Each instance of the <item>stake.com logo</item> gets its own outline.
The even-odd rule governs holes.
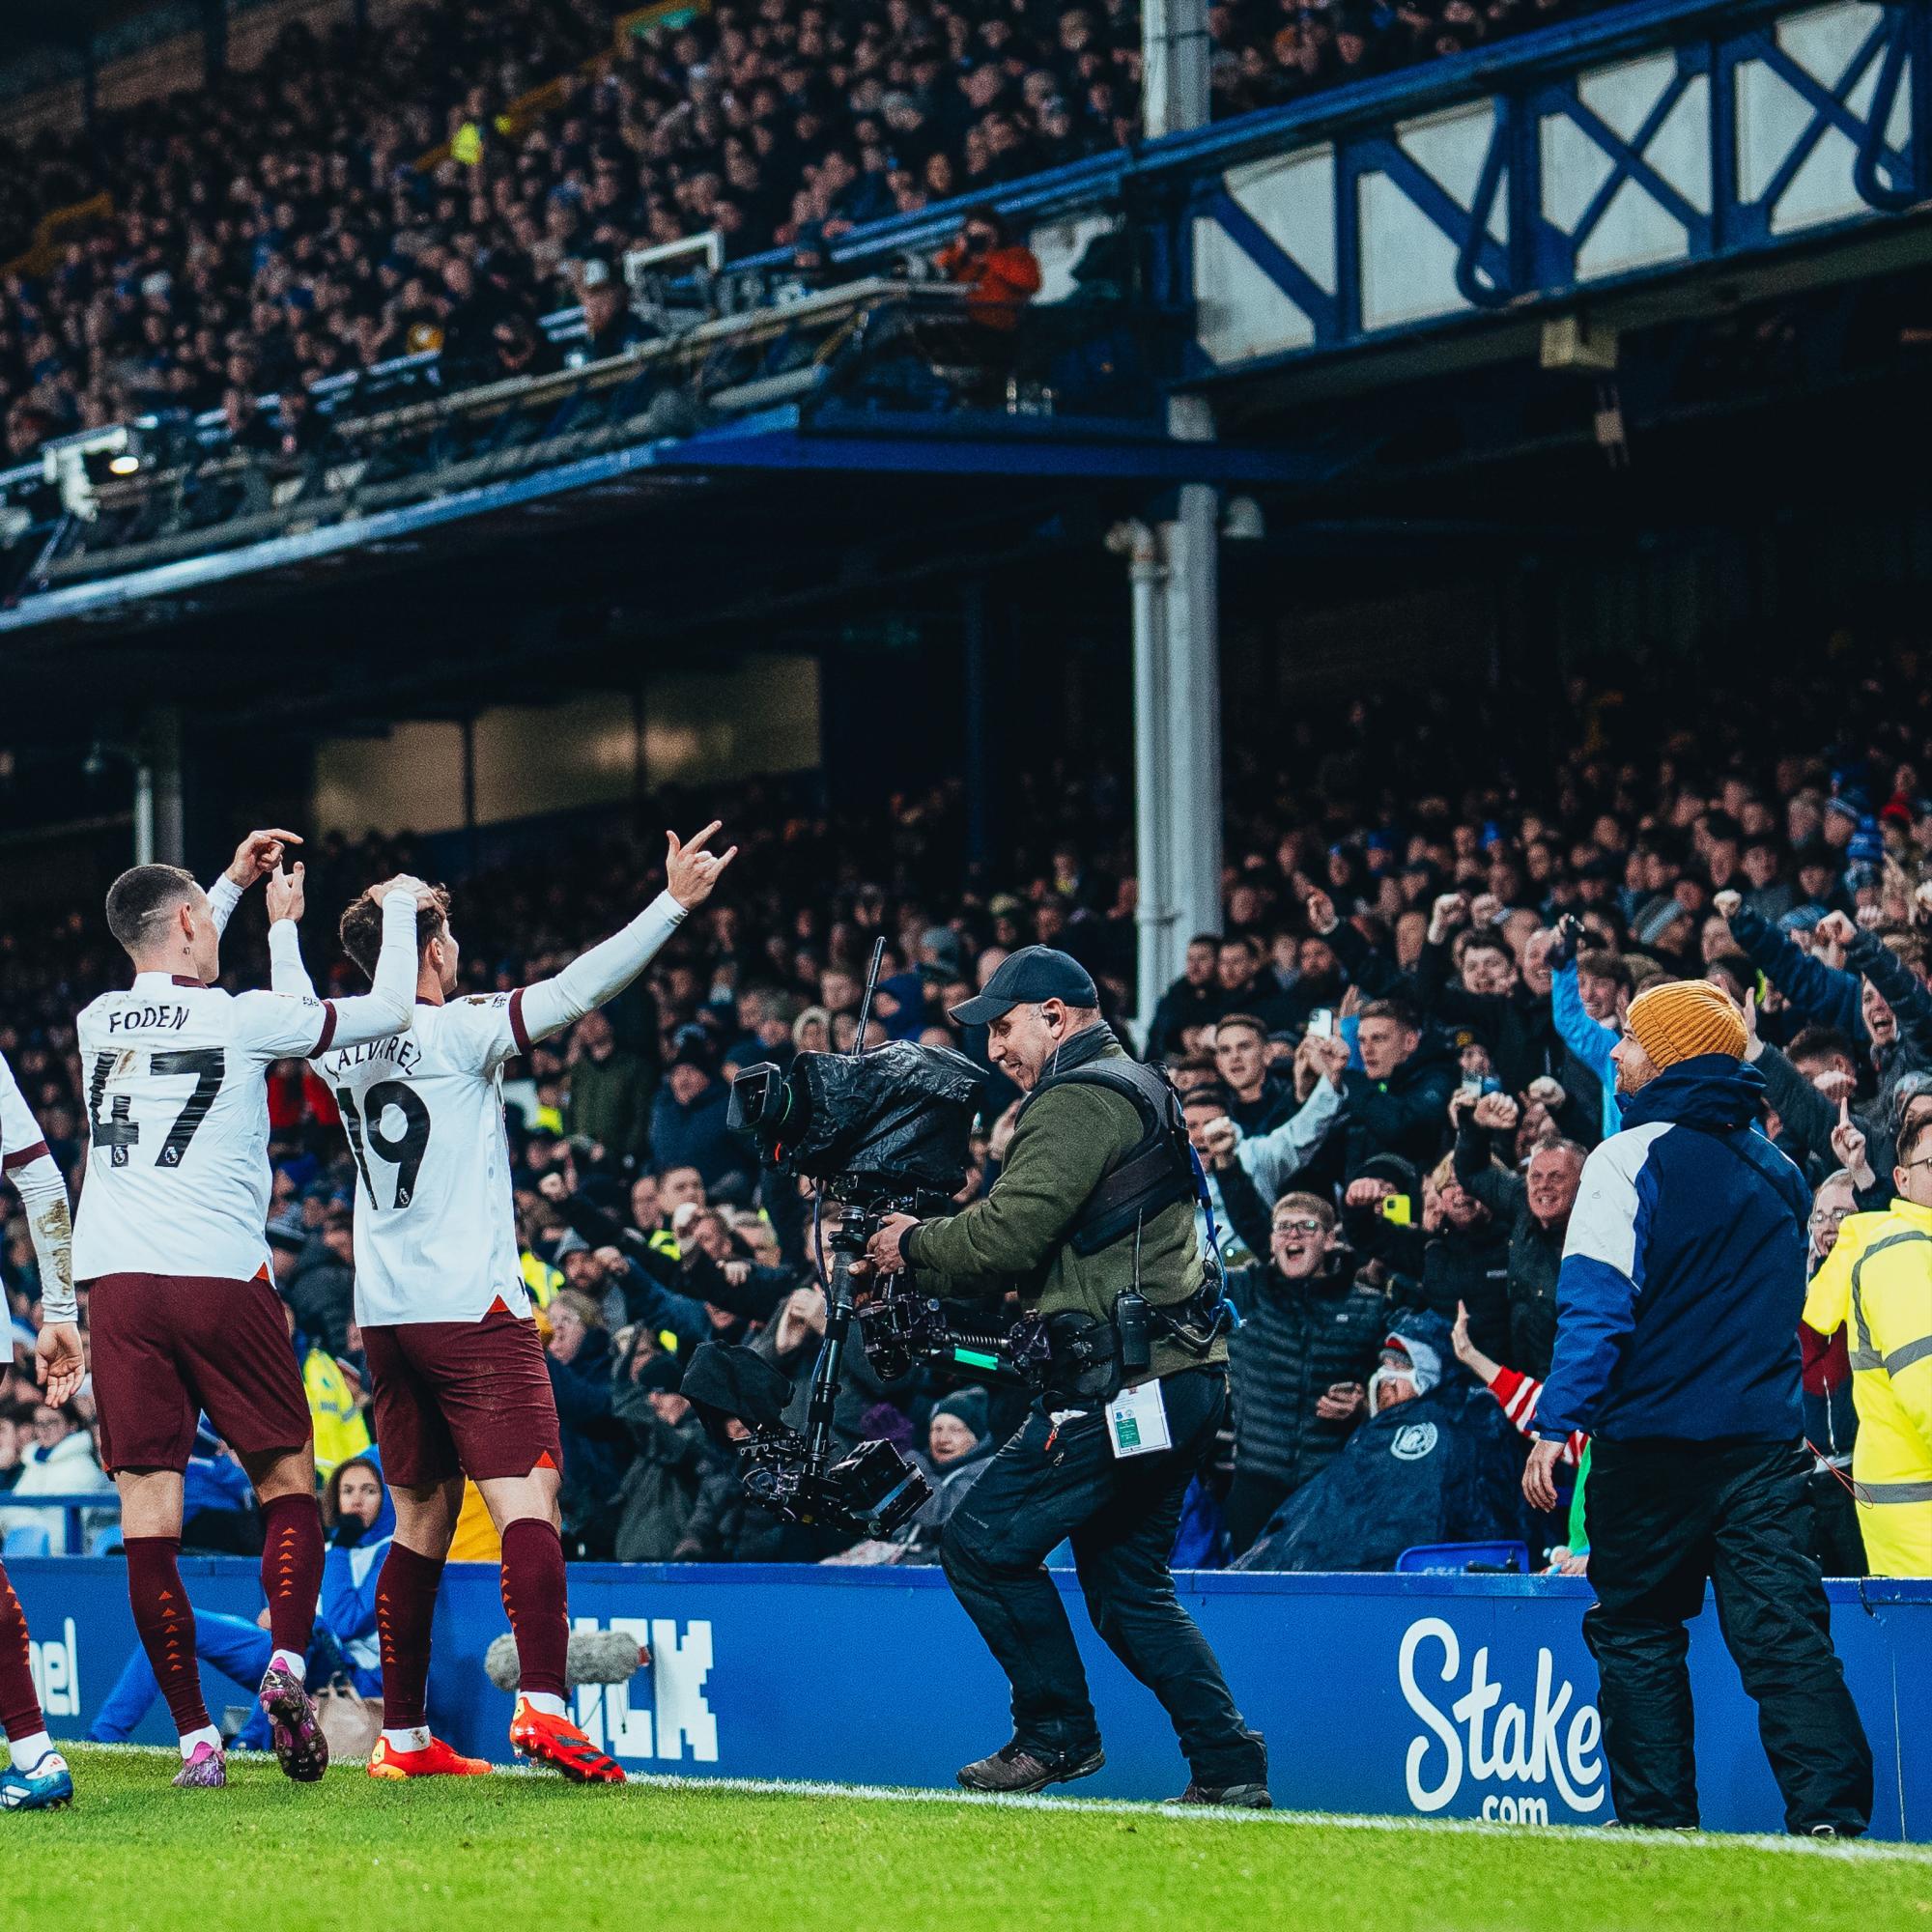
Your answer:
[[[1600,1717],[1596,1705],[1579,1701],[1569,1679],[1556,1683],[1552,1652],[1539,1648],[1535,1688],[1530,1706],[1503,1701],[1503,1686],[1490,1677],[1488,1645],[1474,1651],[1465,1690],[1442,1705],[1419,1680],[1418,1656],[1440,1647],[1439,1684],[1453,1690],[1462,1672],[1461,1642],[1449,1623],[1434,1617],[1417,1620],[1405,1633],[1399,1654],[1399,1680],[1404,1697],[1426,1730],[1409,1743],[1405,1765],[1407,1799],[1419,1813],[1439,1812],[1455,1801],[1464,1781],[1540,1787],[1523,1795],[1486,1793],[1480,1811],[1483,1818],[1528,1823],[1549,1823],[1549,1792],[1572,1813],[1583,1817],[1601,1808],[1605,1797]]]

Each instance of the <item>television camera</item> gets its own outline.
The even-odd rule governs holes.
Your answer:
[[[865,1052],[863,1044],[884,942],[875,947],[853,1049],[848,1054],[799,1053],[788,1071],[767,1063],[745,1068],[734,1080],[726,1123],[753,1136],[765,1166],[815,1182],[813,1225],[828,1319],[801,1431],[783,1423],[791,1386],[768,1361],[747,1350],[709,1345],[696,1351],[682,1387],[700,1408],[739,1419],[751,1433],[739,1449],[749,1495],[785,1521],[884,1538],[907,1521],[932,1494],[923,1473],[891,1442],[872,1440],[834,1463],[831,1425],[855,1323],[867,1359],[884,1379],[897,1379],[919,1364],[1021,1377],[1044,1368],[1049,1350],[1044,1327],[1033,1320],[1005,1330],[955,1327],[942,1302],[916,1293],[903,1274],[874,1285],[864,1309],[858,1306],[850,1271],[888,1213],[929,1215],[948,1211],[967,1174],[970,1132],[983,1094],[981,1070],[953,1050],[895,1040]]]

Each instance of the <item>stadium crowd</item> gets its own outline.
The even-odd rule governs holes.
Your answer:
[[[616,353],[638,336],[612,275],[625,250],[716,229],[733,260],[778,245],[810,275],[826,273],[826,243],[856,224],[959,196],[1133,140],[1139,116],[1139,18],[1129,0],[885,0],[877,7],[793,0],[717,6],[612,43],[615,0],[425,0],[359,36],[348,22],[290,24],[261,66],[0,154],[15,246],[38,217],[105,190],[114,212],[71,237],[50,273],[0,278],[0,401],[7,452],[23,457],[47,438],[153,412],[226,409],[242,446],[314,440],[314,420],[297,410],[263,418],[256,399],[412,353],[440,350],[452,384],[542,371],[554,353],[534,325],[543,314],[584,301],[594,354]],[[1215,112],[1242,112],[1583,12],[1601,0],[1219,0],[1208,9]],[[551,80],[556,96],[528,125],[504,110]]]
[[[1560,1519],[1526,1519],[1517,1481],[1554,1331],[1554,1279],[1585,1153],[1616,1124],[1608,1055],[1633,996],[1661,980],[1712,980],[1746,1011],[1767,1131],[1815,1187],[1811,1240],[1821,1262],[1849,1211],[1889,1205],[1893,1161],[1918,1158],[1932,1113],[1930,696],[1905,656],[1802,682],[1768,676],[1706,713],[1690,687],[1577,684],[1534,729],[1471,693],[1306,708],[1282,734],[1231,754],[1223,926],[1195,939],[1143,1045],[1170,1067],[1209,1177],[1232,1293],[1245,1319],[1234,1341],[1235,1415],[1224,1457],[1182,1526],[1187,1563],[1383,1570],[1414,1544],[1522,1540],[1571,1569],[1585,1558]],[[809,1366],[826,1311],[810,1264],[807,1206],[724,1124],[733,1068],[853,1039],[867,955],[883,935],[886,961],[868,1035],[986,1048],[946,1016],[1016,946],[1046,941],[1088,964],[1113,1024],[1130,1034],[1135,908],[1127,793],[1110,774],[1055,770],[1016,781],[1009,822],[1031,829],[995,872],[966,865],[961,800],[945,786],[850,820],[796,810],[777,788],[753,784],[724,807],[742,853],[732,878],[627,994],[512,1065],[507,1092],[523,1268],[540,1307],[564,1439],[566,1532],[577,1551],[634,1559],[931,1561],[935,1530],[1023,1406],[1018,1391],[852,1377],[836,1421],[842,1444],[886,1435],[927,1459],[939,1496],[895,1546],[836,1552],[756,1512],[677,1385],[702,1340],[749,1340],[789,1372]],[[276,1183],[269,1236],[308,1386],[325,1474],[367,1446],[364,1378],[354,1321],[353,1168],[328,1093],[298,1063],[270,1074]],[[654,840],[612,836],[460,881],[453,917],[475,991],[519,986],[623,922],[655,892]],[[0,1041],[60,1163],[77,1184],[86,1129],[71,1014],[120,968],[91,908],[0,938]],[[47,1410],[17,1365],[0,1390],[0,1524],[60,1520],[26,1499],[101,1486],[86,1401]],[[1818,1542],[1829,1575],[1864,1570],[1849,1491],[1851,1375],[1843,1336],[1804,1343]],[[407,844],[328,838],[310,849],[310,961],[342,991],[357,983],[327,941],[327,911],[412,856]],[[246,1501],[212,1444],[189,1507],[202,1547],[246,1547]],[[31,1245],[15,1217],[0,1247],[17,1350],[38,1304]],[[967,1197],[997,1173],[1017,1097],[994,1072]],[[262,983],[259,911],[239,918],[224,961],[230,984]],[[1393,1433],[1427,1421],[1445,1463],[1382,1454]]]

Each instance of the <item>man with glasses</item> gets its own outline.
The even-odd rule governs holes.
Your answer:
[[[1765,1083],[1745,1064],[1746,1018],[1727,993],[1707,980],[1655,984],[1631,1004],[1614,1056],[1624,1127],[1590,1153],[1571,1219],[1558,1287],[1558,1332],[1522,1488],[1536,1509],[1555,1506],[1554,1469],[1574,1430],[1593,1437],[1585,1508],[1597,1602],[1584,1616],[1584,1635],[1598,1665],[1605,1751],[1619,1823],[1681,1831],[1698,1826],[1687,1627],[1714,1583],[1724,1640],[1758,1709],[1760,1733],[1794,1834],[1855,1837],[1867,1828],[1872,1801],[1872,1755],[1833,1645],[1828,1604],[1810,1546],[1798,1323],[1804,1297],[1810,1194],[1798,1169],[1758,1131]]]
[[[1242,1325],[1229,1340],[1235,1419],[1235,1474],[1223,1512],[1233,1556],[1247,1549],[1289,1496],[1328,1466],[1366,1413],[1366,1385],[1375,1369],[1389,1321],[1383,1289],[1347,1266],[1334,1208],[1324,1197],[1300,1191],[1282,1196],[1268,1220],[1252,1181],[1236,1162],[1219,1169],[1227,1208],[1238,1233],[1258,1251],[1265,1237],[1267,1258],[1230,1273],[1227,1291],[1242,1316]]]
[[[1852,1455],[1852,1477],[1863,1545],[1871,1575],[1932,1577],[1932,1092],[1911,1094],[1898,1108],[1892,1206],[1885,1213],[1854,1213],[1844,1220],[1806,1298],[1804,1321],[1824,1336],[1845,1329],[1859,1428]]]

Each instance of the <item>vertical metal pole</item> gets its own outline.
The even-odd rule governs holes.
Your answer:
[[[1168,812],[1165,794],[1168,760],[1168,647],[1164,595],[1168,573],[1154,530],[1139,526],[1129,568],[1132,613],[1137,908],[1137,1024],[1144,1047],[1157,1003],[1171,977],[1164,968],[1170,952],[1169,932],[1174,920]]]
[[[983,866],[990,857],[991,836],[992,781],[988,734],[985,589],[983,579],[972,578],[962,588],[964,735],[967,798],[967,858],[973,866]]]
[[[1143,72],[1143,133],[1150,139],[1206,125],[1208,119],[1210,48],[1207,19],[1207,0],[1142,0]]]
[[[133,865],[146,866],[155,864],[155,788],[154,772],[146,747],[137,751],[133,770]]]
[[[1166,640],[1167,764],[1165,793],[1172,885],[1168,903],[1172,913],[1161,966],[1163,985],[1180,973],[1187,939],[1198,931],[1218,931],[1221,923],[1222,816],[1221,721],[1218,615],[1219,494],[1211,486],[1188,483],[1176,492],[1174,514],[1159,529],[1167,572],[1163,592]],[[1182,396],[1170,402],[1170,434],[1182,440],[1210,440],[1214,435],[1211,412],[1201,398]]]
[[[185,854],[182,724],[181,711],[175,706],[158,706],[150,714],[143,736],[142,758],[148,770],[151,863],[182,867]]]

